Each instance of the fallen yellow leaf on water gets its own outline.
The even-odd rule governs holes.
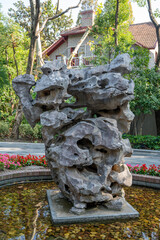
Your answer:
[[[64,234],[65,238],[68,238],[70,234],[68,233],[66,233]]]
[[[12,236],[17,232],[15,230],[12,230],[7,233]]]

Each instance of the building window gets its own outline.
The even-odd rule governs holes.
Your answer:
[[[56,55],[56,59],[60,61],[62,60],[62,56],[60,55]]]

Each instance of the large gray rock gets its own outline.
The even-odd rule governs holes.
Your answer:
[[[129,72],[131,69],[129,54],[123,54],[118,56],[109,64],[92,68],[78,69],[67,69],[63,62],[46,62],[42,69],[43,75],[36,83],[32,75],[27,75],[19,76],[13,80],[13,87],[16,93],[20,98],[24,113],[29,123],[33,126],[39,120],[43,126],[42,133],[45,146],[45,153],[54,180],[58,185],[64,197],[71,201],[73,205],[71,212],[77,214],[83,214],[89,203],[95,204],[100,203],[109,209],[120,210],[123,208],[123,199],[125,195],[122,186],[131,186],[132,182],[132,178],[127,166],[124,163],[124,156],[131,156],[132,150],[128,139],[122,140],[122,133],[129,131],[130,124],[134,116],[129,107],[129,101],[133,99],[133,94],[134,84],[132,80],[125,79],[122,75]],[[33,100],[31,96],[30,91],[33,87],[37,97]]]
[[[24,114],[26,118],[32,127],[34,127],[36,123],[40,121],[40,115],[43,111],[41,108],[33,106],[33,100],[30,93],[31,88],[36,84],[36,83],[33,76],[28,74],[23,74],[25,75],[21,75],[13,79],[12,84],[15,91],[17,95],[20,99],[20,101],[22,105]]]

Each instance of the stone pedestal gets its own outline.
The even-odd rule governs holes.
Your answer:
[[[98,205],[94,207],[90,207],[86,209],[84,213],[80,215],[76,215],[70,212],[71,206],[72,208],[72,203],[67,200],[66,199],[61,197],[60,192],[59,190],[47,190],[47,196],[49,204],[50,209],[51,217],[53,224],[65,224],[86,223],[97,222],[106,223],[110,223],[118,221],[124,221],[138,218],[139,217],[139,213],[124,199],[124,205],[121,211],[117,211],[109,210],[102,205]]]

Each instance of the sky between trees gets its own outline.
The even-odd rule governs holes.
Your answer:
[[[142,8],[138,7],[136,3],[132,3],[133,13],[135,19],[134,23],[146,22],[150,21],[150,20],[146,6],[145,8]],[[2,5],[2,9],[3,13],[7,14],[8,8],[13,7],[13,3],[18,1],[14,0],[0,0],[0,2]],[[60,0],[60,8],[64,9],[63,10],[72,5],[78,3],[78,0],[67,0],[69,1],[64,0]],[[72,12],[73,19],[75,24],[77,19],[77,15],[79,11],[79,9],[74,9]],[[157,1],[152,1],[152,6],[153,10],[157,7],[159,6],[159,0],[155,0]],[[23,0],[24,3],[29,6],[29,0]],[[99,3],[103,3],[106,1],[104,0],[98,0]],[[52,0],[53,4],[57,3],[56,2],[56,0]],[[159,22],[160,24],[160,19]]]

